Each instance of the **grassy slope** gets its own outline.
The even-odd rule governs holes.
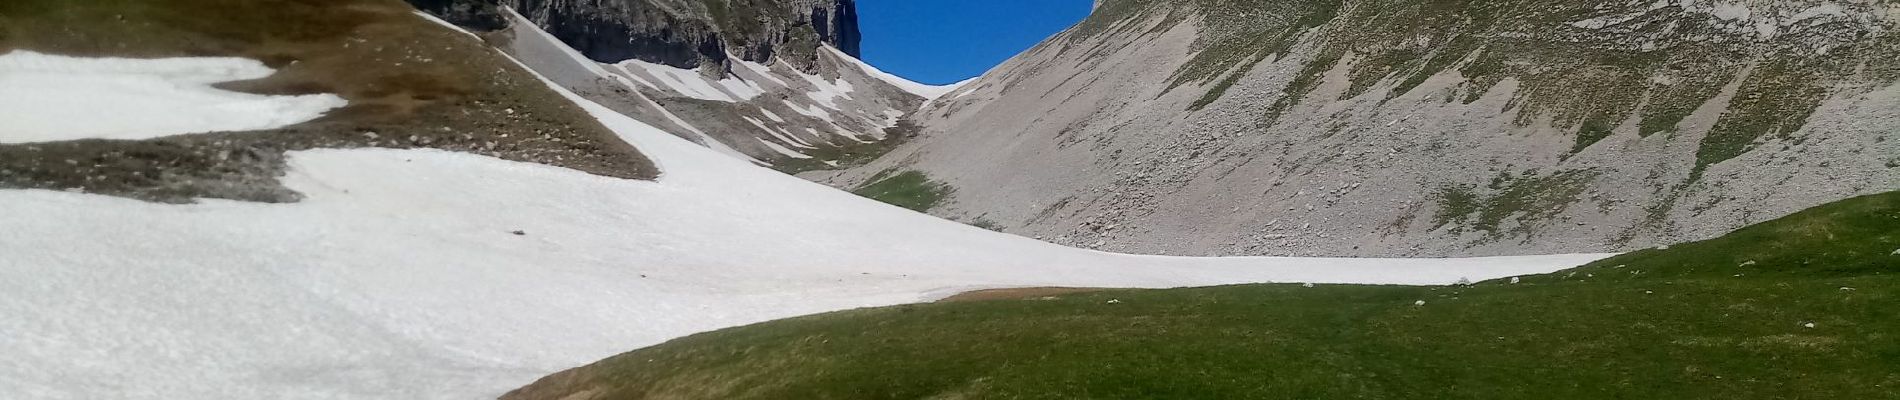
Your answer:
[[[881,173],[869,183],[853,191],[855,194],[897,206],[921,212],[925,212],[936,206],[951,190],[943,184],[931,180],[923,172],[908,170],[894,174]]]
[[[1149,291],[1108,291],[1047,298],[927,304],[841,312],[772,322],[687,337],[556,375],[509,395],[506,399],[555,399],[585,391],[590,399],[693,398],[749,399],[1082,398],[1824,398],[1900,399],[1900,284],[1900,192],[1842,201],[1748,228],[1716,240],[1637,252],[1560,273],[1464,286],[1424,287],[1257,285]]]

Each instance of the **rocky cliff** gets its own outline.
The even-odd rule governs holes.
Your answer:
[[[436,16],[448,22],[471,29],[479,31],[492,31],[505,28],[507,23],[499,9],[500,5],[500,0],[406,0],[417,9]]]
[[[459,25],[489,32],[507,26],[497,6],[509,7],[592,60],[612,64],[635,59],[682,68],[698,68],[702,63],[723,64],[732,56],[762,64],[780,57],[808,69],[818,59],[817,46],[829,45],[856,58],[861,37],[857,22],[855,0],[609,0],[587,1],[565,0],[408,0],[413,6]]]
[[[860,36],[854,0],[613,0],[597,1],[535,0],[410,0],[420,9],[466,27],[503,26],[488,38],[532,68],[590,99],[729,155],[789,172],[846,167],[870,160],[906,137],[885,132],[899,127],[899,121],[939,90],[883,73],[857,59]],[[500,23],[489,24],[490,15]]]
[[[682,68],[696,68],[702,63],[724,63],[730,54],[752,62],[768,62],[778,57],[808,69],[817,60],[817,45],[828,44],[856,57],[860,39],[854,0],[617,0],[595,1],[552,0],[509,0],[512,7],[547,31],[595,61],[613,63],[635,59]]]
[[[1061,243],[1119,251],[1198,255],[1446,256],[1622,250],[1701,238],[1852,195],[1900,190],[1900,35],[1893,34],[1900,11],[1894,3],[1860,1],[1542,0],[1308,0],[1292,2],[1104,0],[1087,20],[926,107],[917,118],[925,127],[921,138],[860,169],[814,176],[840,186],[854,186],[888,170],[917,170],[950,187],[951,199],[932,213],[956,219],[988,221],[1007,231]]]

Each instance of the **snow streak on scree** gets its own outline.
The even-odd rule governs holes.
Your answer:
[[[868,75],[926,99],[935,99],[955,90],[977,78],[975,78],[947,85],[931,85],[919,83],[884,71],[868,64],[829,45],[822,45],[822,49],[832,54],[839,59],[851,64],[860,69]]]
[[[170,205],[57,191],[0,189],[0,350],[0,394],[23,399],[488,399],[550,373],[695,332],[811,313],[928,300],[967,289],[1021,286],[1163,287],[1259,282],[1445,283],[1551,271],[1602,257],[1586,255],[1424,260],[1382,259],[1196,258],[1121,255],[1068,248],[952,223],[861,198],[731,159],[586,101],[575,101],[656,161],[666,172],[658,182],[611,179],[554,167],[437,150],[317,150],[292,153],[283,183],[307,197],[296,204],[266,204],[208,200],[193,205]],[[99,111],[85,118],[139,118]]]
[[[89,139],[141,139],[192,133],[272,129],[308,121],[346,104],[342,98],[328,94],[293,96],[269,96],[240,93],[213,88],[216,83],[264,78],[275,72],[258,61],[234,58],[183,58],[160,60],[122,59],[82,59],[18,50],[0,55],[0,144]]]

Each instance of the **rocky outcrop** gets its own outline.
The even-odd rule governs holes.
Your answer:
[[[556,83],[598,103],[735,158],[790,172],[841,168],[868,162],[907,136],[886,134],[937,90],[879,72],[854,56],[858,36],[854,2],[846,0],[721,1],[610,1],[585,4],[521,0],[524,9],[501,8],[510,28],[487,36],[495,44]],[[766,21],[745,25],[734,21]]]
[[[613,0],[595,1],[547,0],[503,0],[539,26],[595,61],[613,63],[635,59],[683,68],[694,68],[704,63],[724,64],[730,53],[748,61],[767,62],[779,56],[806,69],[817,60],[817,45],[829,44],[855,56],[860,40],[854,0]]]
[[[731,54],[752,62],[768,62],[778,56],[808,70],[819,56],[814,50],[820,44],[830,45],[854,57],[859,55],[861,35],[857,19],[855,0],[610,0],[588,1],[564,0],[408,0],[413,6],[456,24],[485,32],[505,27],[505,21],[496,6],[509,6],[592,60],[610,64],[635,59],[682,68],[696,68],[705,63],[724,65]]]
[[[439,17],[451,23],[478,31],[492,31],[505,28],[508,24],[499,11],[499,0],[406,0],[413,6],[420,10]]]
[[[954,219],[993,221],[1007,231],[1061,243],[1117,251],[1194,255],[1436,256],[1615,251],[1702,238],[1841,198],[1900,188],[1900,35],[1894,34],[1900,11],[1887,3],[1783,0],[1413,2],[1393,0],[1258,2],[1231,0],[1104,0],[1089,19],[1011,61],[977,81],[930,104],[916,119],[927,128],[921,138],[864,167],[822,179],[849,187],[890,168],[919,170],[956,188],[948,204],[931,212]]]

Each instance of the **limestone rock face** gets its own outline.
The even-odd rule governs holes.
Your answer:
[[[494,30],[503,27],[495,6],[504,5],[512,8],[543,29],[597,62],[614,63],[635,59],[683,68],[696,68],[702,63],[724,63],[732,54],[749,61],[768,62],[779,56],[806,69],[817,61],[816,45],[828,44],[856,58],[861,38],[854,0],[408,0],[412,5],[457,24],[481,30]]]
[[[548,78],[590,99],[728,155],[789,172],[837,168],[869,161],[903,137],[886,133],[926,100],[927,88],[881,73],[857,59],[860,39],[855,0],[411,0],[417,8],[474,30],[496,31],[487,39]],[[486,23],[491,16],[500,23]]]
[[[692,69],[702,63],[725,63],[730,54],[755,63],[767,63],[776,56],[806,68],[817,61],[814,45],[829,44],[855,57],[861,38],[857,24],[857,2],[853,0],[601,0],[597,2],[577,2],[573,0],[503,0],[535,23],[593,60],[602,63],[619,63],[633,59]]]
[[[501,29],[506,27],[506,22],[496,8],[501,4],[496,0],[408,0],[408,2],[419,10],[435,15],[451,23],[479,31],[492,31]]]
[[[919,138],[864,166],[813,178],[847,188],[888,170],[918,170],[953,187],[951,199],[931,213],[953,219],[990,221],[1008,232],[1103,250],[1184,255],[1444,256],[1619,251],[1703,238],[1835,200],[1900,188],[1900,9],[1889,2],[1789,0],[1698,0],[1474,1],[1320,0],[1272,2],[1231,0],[1101,0],[1090,18],[914,113],[923,130]]]

